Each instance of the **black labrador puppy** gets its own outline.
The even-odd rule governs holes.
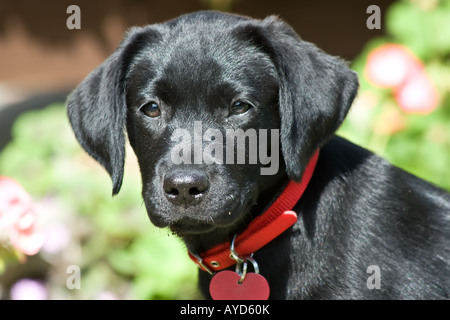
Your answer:
[[[241,16],[208,11],[188,14],[165,23],[131,29],[115,52],[83,81],[68,99],[68,114],[77,139],[85,150],[106,168],[113,180],[113,195],[119,192],[123,178],[126,134],[137,156],[142,176],[144,201],[151,221],[158,227],[168,227],[183,239],[192,257],[201,267],[199,284],[206,297],[210,297],[208,289],[213,273],[224,268],[235,271],[233,263],[222,265],[217,261],[207,261],[205,254],[213,248],[222,246],[227,256],[234,251],[240,285],[245,283],[245,276],[256,270],[268,281],[271,299],[450,299],[450,194],[392,165],[370,152],[334,135],[349,110],[358,88],[357,75],[339,59],[326,54],[312,44],[301,40],[291,27],[276,17],[257,20]],[[267,227],[273,238],[257,239],[259,246],[245,249],[255,252],[239,252],[240,237],[276,200],[291,181],[299,182],[307,169],[314,173],[299,200],[281,209],[295,211],[298,219],[277,233]],[[312,163],[316,150],[320,150],[317,163]]]

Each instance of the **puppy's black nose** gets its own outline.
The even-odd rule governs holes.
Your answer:
[[[197,204],[201,201],[207,190],[209,185],[208,179],[205,173],[199,170],[175,169],[165,175],[163,183],[163,187],[165,195],[169,201],[177,205],[182,205],[186,207]]]

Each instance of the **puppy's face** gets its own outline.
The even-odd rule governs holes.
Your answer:
[[[198,29],[197,24],[184,25],[183,30],[173,29],[156,41],[142,48],[132,61],[127,76],[127,120],[128,136],[139,161],[143,183],[143,196],[151,221],[158,227],[170,226],[172,230],[180,234],[200,233],[209,232],[217,228],[226,228],[245,218],[251,206],[255,204],[259,193],[279,178],[283,171],[279,169],[269,175],[262,175],[258,141],[268,146],[268,154],[277,153],[276,157],[272,155],[272,162],[278,161],[279,148],[271,149],[271,133],[276,134],[280,124],[278,110],[278,79],[274,64],[266,54],[228,29],[220,29],[212,33],[207,29]],[[238,142],[242,137],[246,143],[243,149]],[[265,129],[268,135],[260,137],[260,129]],[[244,151],[243,161],[239,158]],[[238,135],[235,139],[230,133]]]
[[[68,115],[76,136],[82,147],[108,171],[113,181],[113,194],[118,193],[122,183],[125,154],[125,130],[138,159],[142,175],[144,200],[150,217],[154,224],[161,227],[170,226],[177,234],[186,235],[220,232],[224,235],[249,222],[249,212],[264,190],[279,182],[285,175],[298,182],[312,154],[331,137],[345,117],[356,94],[358,84],[356,74],[337,58],[325,54],[312,44],[302,41],[288,25],[273,16],[260,21],[240,16],[208,11],[185,15],[166,23],[131,29],[115,52],[86,78],[68,98]],[[272,195],[263,201],[270,204]]]

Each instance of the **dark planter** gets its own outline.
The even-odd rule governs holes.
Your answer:
[[[11,130],[15,120],[21,114],[28,111],[41,109],[53,103],[58,103],[65,102],[68,95],[70,91],[59,91],[61,92],[56,92],[36,95],[23,101],[17,103],[4,106],[0,108],[0,152],[6,145],[11,139]]]

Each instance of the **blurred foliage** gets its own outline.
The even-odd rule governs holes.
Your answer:
[[[385,36],[371,40],[352,64],[352,68],[359,73],[360,85],[358,96],[347,118],[338,133],[350,140],[373,151],[406,170],[422,178],[450,190],[450,0],[405,0],[396,2],[388,8],[385,18]],[[396,43],[408,47],[423,64],[426,72],[436,87],[439,97],[439,105],[431,112],[427,114],[408,113],[402,110],[395,99],[393,90],[388,88],[377,88],[368,81],[364,71],[369,53],[386,43]]]
[[[40,254],[49,264],[46,280],[49,299],[90,299],[101,298],[105,296],[129,299],[191,299],[200,298],[196,288],[197,276],[197,269],[188,257],[182,242],[167,231],[153,227],[146,214],[140,194],[141,184],[135,159],[128,157],[124,184],[120,194],[111,199],[111,182],[105,171],[82,151],[75,139],[68,122],[63,105],[53,105],[43,110],[27,112],[16,121],[13,128],[13,140],[0,155],[0,174],[13,177],[26,189],[41,206],[41,217],[45,222],[44,228],[57,224],[62,224],[67,227],[70,235],[70,245],[59,253],[45,253],[45,246]],[[70,290],[65,286],[68,275],[65,270],[70,265],[78,265],[81,269],[81,290]]]

